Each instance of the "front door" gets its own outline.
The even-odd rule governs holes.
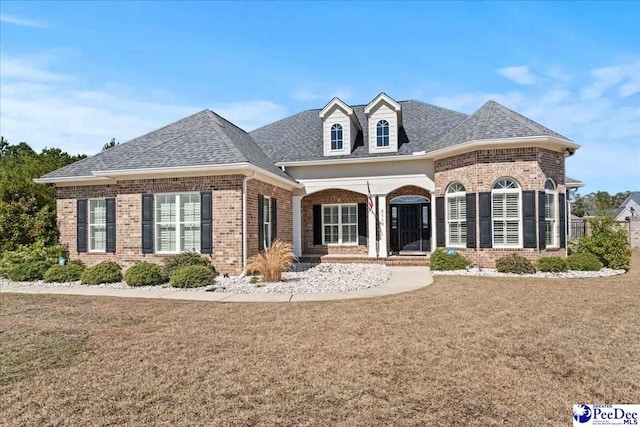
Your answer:
[[[399,249],[402,251],[418,251],[422,250],[421,234],[422,224],[421,211],[420,204],[412,204],[408,205],[399,205]]]

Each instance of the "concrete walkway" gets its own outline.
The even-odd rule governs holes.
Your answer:
[[[74,287],[58,287],[38,286],[22,284],[3,284],[0,288],[0,293],[53,294],[142,298],[227,302],[284,302],[321,301],[366,298],[388,295],[411,291],[425,287],[431,284],[433,280],[430,270],[426,267],[391,267],[391,277],[389,281],[377,287],[351,291],[329,293],[307,294],[248,294],[198,291],[180,291],[168,289],[155,289],[151,290],[139,289],[121,289],[101,288],[92,286]]]

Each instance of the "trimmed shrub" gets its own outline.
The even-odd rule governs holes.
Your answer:
[[[129,286],[154,286],[163,284],[167,282],[168,278],[163,268],[156,264],[145,262],[141,262],[130,267],[126,272],[124,276],[124,279]]]
[[[14,265],[6,271],[7,278],[13,281],[30,281],[41,280],[44,278],[46,270],[51,266],[47,261],[36,261],[34,262],[25,262]]]
[[[85,268],[75,263],[70,263],[65,265],[53,265],[45,272],[44,277],[45,282],[58,282],[60,283],[77,281],[79,280]]]
[[[164,259],[164,266],[166,273],[169,277],[172,276],[173,272],[182,267],[187,266],[194,266],[192,265],[204,266],[210,269],[213,273],[217,275],[215,268],[209,260],[194,252],[185,252],[183,253],[169,256]]]
[[[610,217],[597,217],[589,220],[592,226],[592,232],[591,236],[584,238],[583,243],[584,250],[597,256],[604,266],[612,269],[621,270],[628,270],[630,266],[631,256],[631,251],[628,245],[628,235],[626,230],[617,226]]]
[[[115,262],[102,262],[85,270],[81,276],[81,280],[82,284],[95,285],[103,283],[112,283],[122,281],[123,278],[120,266]]]
[[[252,273],[259,272],[262,276],[262,282],[280,282],[283,271],[288,268],[292,267],[297,258],[293,254],[292,245],[281,240],[276,240],[269,249],[252,257],[247,266],[247,272]]]
[[[527,274],[532,274],[536,273],[536,269],[532,263],[527,259],[517,254],[512,254],[496,260],[496,268],[498,272],[504,273]]]
[[[179,268],[172,273],[170,280],[170,284],[172,287],[183,288],[192,288],[208,286],[213,284],[216,274],[211,268],[201,265],[189,265]]]
[[[568,269],[567,263],[565,259],[560,257],[555,256],[541,257],[537,262],[537,267],[539,271],[544,272],[566,272]]]
[[[591,253],[586,252],[584,253],[580,253],[569,255],[567,258],[567,262],[569,270],[580,271],[598,271],[604,267],[602,263],[597,256]]]
[[[446,251],[442,249],[438,249],[431,254],[430,263],[430,268],[435,271],[460,270],[464,269],[471,264],[466,258],[459,253],[451,254],[446,253]]]

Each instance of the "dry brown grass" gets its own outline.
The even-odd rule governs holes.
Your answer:
[[[640,402],[640,253],[635,251],[632,269],[627,275],[604,279],[557,280],[456,278],[439,276],[433,285],[419,291],[375,299],[311,303],[235,304],[33,295],[2,295],[1,339],[10,343],[14,338],[42,334],[85,337],[81,348],[51,368],[32,363],[28,373],[0,387],[0,413],[6,425],[316,425],[359,426],[392,425],[529,426],[570,425],[572,403]],[[22,351],[10,344],[9,351]]]
[[[274,241],[269,249],[250,258],[246,269],[249,274],[259,272],[262,276],[262,282],[280,282],[284,270],[292,266],[297,259],[293,254],[292,245],[281,240]]]

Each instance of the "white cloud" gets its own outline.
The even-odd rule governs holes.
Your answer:
[[[0,113],[0,133],[12,143],[26,141],[35,149],[58,147],[71,153],[94,153],[100,150],[103,144],[113,137],[123,142],[158,128],[206,108],[210,108],[247,131],[283,117],[287,113],[283,106],[268,101],[258,100],[237,101],[210,105],[188,105],[175,101],[172,96],[158,96],[159,90],[147,95],[127,86],[111,82],[94,84],[90,88],[79,87],[80,79],[75,76],[57,73],[25,57],[8,57],[3,55],[0,59],[3,72],[0,81],[0,98],[2,105]],[[160,101],[149,101],[145,99],[160,99]]]
[[[519,84],[524,85],[530,85],[536,82],[537,78],[532,74],[527,66],[514,66],[501,68],[498,71],[499,74]]]
[[[23,26],[38,28],[45,28],[48,26],[45,22],[29,19],[18,17],[14,15],[0,14],[0,22],[5,23]]]
[[[640,91],[640,60],[633,59],[626,62],[585,72],[574,71],[570,80],[567,72],[560,73],[557,78],[552,78],[553,73],[545,72],[545,84],[525,87],[517,91],[490,93],[473,92],[438,96],[433,99],[434,104],[469,113],[473,112],[490,98],[572,139],[583,146],[567,162],[567,174],[585,181],[587,185],[583,193],[602,189],[611,191],[636,190],[635,186],[640,180],[640,144],[640,105],[635,98]]]

